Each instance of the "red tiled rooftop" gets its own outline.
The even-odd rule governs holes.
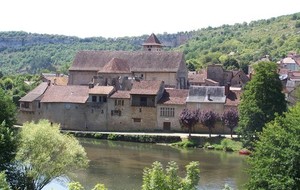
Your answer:
[[[120,91],[120,90],[114,93],[114,94],[110,96],[110,98],[115,99],[129,99],[130,97],[130,91]]]
[[[88,94],[89,90],[88,86],[50,86],[45,93],[41,101],[41,102],[46,103],[84,103],[86,102],[88,98]]]
[[[42,83],[38,85],[38,86],[23,97],[18,101],[29,102],[31,102],[35,100],[40,97],[40,96],[44,94],[44,93],[48,87],[48,83],[46,82],[42,82]]]
[[[114,87],[112,86],[94,86],[94,87],[89,89],[89,94],[98,94],[107,95],[111,93],[114,89]]]
[[[139,81],[134,81],[133,84],[132,88],[130,92],[130,94],[135,94],[152,95],[156,95],[159,91],[160,87],[162,83],[162,81],[152,81],[143,80]]]
[[[188,95],[189,90],[179,89],[165,89],[163,96],[159,101],[158,103],[161,104],[177,105],[181,105],[186,103],[186,99]]]

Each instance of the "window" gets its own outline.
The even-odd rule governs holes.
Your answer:
[[[111,116],[121,116],[121,110],[111,110]]]
[[[29,108],[29,102],[23,102],[22,107],[25,108]]]
[[[143,106],[147,106],[147,97],[140,97],[140,105]]]
[[[175,108],[163,107],[161,107],[160,110],[160,116],[163,117],[174,117],[174,114]]]
[[[137,123],[135,122],[141,122],[141,118],[133,118],[133,122]]]
[[[97,102],[97,96],[92,96],[92,102]]]
[[[118,99],[120,100],[115,100],[115,106],[124,106],[124,100],[122,100]]]
[[[38,102],[38,108],[41,108],[41,104],[42,103]]]
[[[103,96],[103,102],[107,102],[107,97],[105,96]]]

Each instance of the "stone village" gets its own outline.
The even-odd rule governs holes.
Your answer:
[[[36,121],[40,119],[47,119],[52,123],[59,123],[62,129],[100,131],[183,131],[180,125],[178,117],[184,108],[207,110],[212,110],[220,114],[229,108],[237,109],[242,91],[242,87],[250,80],[251,74],[247,75],[242,71],[228,71],[223,69],[221,65],[209,65],[206,69],[199,72],[189,72],[182,52],[168,51],[163,51],[163,46],[153,33],[143,44],[141,51],[81,51],[76,54],[74,61],[69,70],[69,76],[44,74],[40,85],[20,99],[20,108],[18,116],[18,123],[21,124],[27,121]],[[285,86],[284,91],[288,98],[293,98],[292,94],[300,79],[298,72],[294,67],[300,64],[299,56],[291,55],[279,62],[281,78]],[[230,131],[219,123],[213,130],[213,133],[229,133]],[[195,127],[194,132],[208,133],[208,129],[200,124]]]

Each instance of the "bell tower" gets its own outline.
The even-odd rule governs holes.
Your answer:
[[[154,33],[153,32],[143,44],[142,44],[144,52],[145,51],[161,51],[163,46]]]

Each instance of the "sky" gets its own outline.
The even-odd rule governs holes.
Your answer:
[[[215,27],[225,24],[230,24],[249,22],[254,20],[265,19],[300,12],[300,8],[297,0],[206,0],[136,0],[1,0],[0,19],[0,31],[21,31],[44,34],[55,34],[82,37],[116,37],[148,35],[152,33],[161,34],[165,32],[169,33],[173,33],[196,30],[210,26]]]

